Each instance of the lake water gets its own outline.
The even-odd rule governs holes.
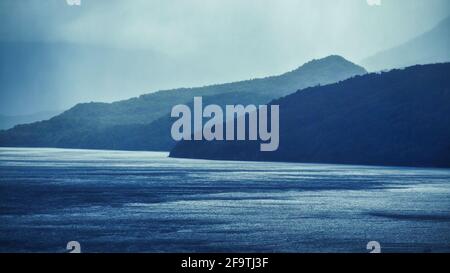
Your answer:
[[[383,252],[450,252],[450,169],[433,169],[257,162],[236,162],[176,159],[168,158],[168,153],[45,149],[0,148],[0,252],[64,252],[68,241],[79,241],[83,252],[368,252],[365,247],[369,241],[379,241]]]

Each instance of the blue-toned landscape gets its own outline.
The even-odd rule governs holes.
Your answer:
[[[402,253],[450,253],[450,1],[446,0],[172,0],[99,1],[77,0],[1,0],[0,5],[0,253],[57,253],[80,252],[215,253]]]
[[[67,242],[73,240],[79,241],[83,252],[368,252],[365,245],[372,240],[380,242],[383,252],[450,252],[450,169],[433,169],[259,162],[242,162],[195,160],[167,158],[167,153],[48,149],[0,148],[0,252],[64,252]]]

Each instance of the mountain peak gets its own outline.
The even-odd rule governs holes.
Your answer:
[[[323,58],[318,59],[314,59],[310,61],[305,63],[294,70],[284,74],[284,76],[297,77],[302,75],[305,73],[316,73],[333,74],[337,76],[334,81],[324,82],[321,84],[326,84],[348,78],[352,76],[367,74],[367,70],[363,67],[356,64],[350,61],[339,55],[330,55]],[[347,75],[342,75],[346,73],[349,74]],[[347,73],[350,71],[350,74]]]
[[[314,59],[306,63],[305,64],[323,63],[330,62],[351,62],[349,61],[343,57],[339,55],[330,55],[319,59]]]
[[[314,59],[304,64],[297,69],[322,69],[327,66],[333,65],[349,67],[351,66],[353,67],[357,67],[361,70],[361,74],[364,74],[368,72],[361,66],[357,65],[354,63],[339,55],[329,55],[329,56],[322,58],[318,59]]]

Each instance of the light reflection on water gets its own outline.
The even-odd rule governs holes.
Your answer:
[[[450,252],[450,169],[409,168],[307,164],[259,162],[238,162],[176,159],[168,158],[166,153],[47,149],[0,148],[0,251],[47,252],[63,252],[67,241],[78,240],[86,252],[220,252],[224,251],[253,252],[366,252],[367,241],[380,241],[383,252]]]

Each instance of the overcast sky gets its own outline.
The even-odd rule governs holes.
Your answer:
[[[162,62],[173,60],[181,66],[191,66],[195,73],[182,74],[189,69],[180,67],[180,78],[161,76],[148,84],[146,91],[152,91],[163,88],[209,84],[276,74],[292,70],[307,61],[332,54],[339,54],[352,61],[357,62],[379,51],[401,43],[429,29],[450,14],[450,1],[444,0],[158,0],[81,0],[81,6],[68,6],[65,0],[0,0],[0,41],[27,41],[51,43],[56,42],[67,42],[76,45],[98,45],[110,48],[130,50],[146,50],[163,57],[154,59]],[[135,90],[121,94],[100,92],[96,95],[74,98],[107,101],[139,94],[144,90]]]

